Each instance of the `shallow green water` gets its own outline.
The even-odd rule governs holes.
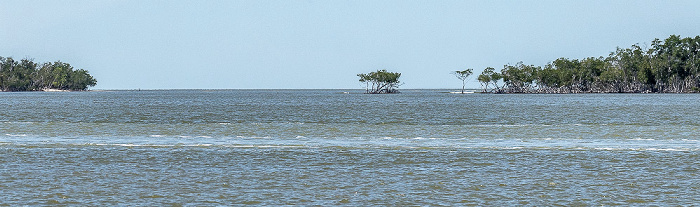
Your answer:
[[[393,95],[365,95],[361,91],[325,90],[176,90],[172,91],[117,91],[70,93],[0,93],[0,205],[230,205],[237,204],[288,205],[506,205],[697,205],[700,185],[698,174],[700,163],[700,97],[696,94],[597,94],[539,95],[449,94],[434,90],[408,90]]]

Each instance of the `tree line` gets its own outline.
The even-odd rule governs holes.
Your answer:
[[[97,82],[86,70],[82,69],[75,70],[70,64],[59,61],[54,62],[36,63],[29,59],[24,59],[17,61],[10,57],[0,57],[0,91],[39,91],[48,89],[69,90],[79,91],[80,90],[85,90],[89,87],[95,86]]]
[[[648,48],[636,44],[628,48],[618,48],[606,57],[589,57],[580,60],[576,59],[560,58],[553,61],[544,66],[527,65],[521,62],[505,65],[500,73],[490,67],[485,69],[477,78],[485,92],[504,93],[681,93],[700,92],[700,36],[682,38],[677,35],[672,35],[664,40],[655,39]]]
[[[484,92],[503,93],[695,93],[700,92],[700,36],[682,38],[677,35],[672,35],[664,40],[654,39],[649,46],[642,46],[635,44],[628,48],[618,48],[606,57],[591,57],[580,59],[559,58],[543,66],[528,65],[521,62],[506,65],[498,72],[492,67],[485,68],[477,78]],[[366,74],[358,74],[361,82],[366,83],[367,93],[395,93],[399,83],[398,79],[401,74],[379,70]],[[464,93],[465,80],[472,74],[473,68],[451,72],[463,82],[462,93]]]

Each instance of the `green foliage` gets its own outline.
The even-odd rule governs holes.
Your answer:
[[[646,49],[635,44],[628,48],[618,48],[607,57],[591,57],[580,60],[576,59],[559,58],[542,67],[524,64],[520,62],[514,65],[505,65],[501,72],[505,85],[502,91],[512,93],[570,93],[645,92],[683,93],[688,92],[699,92],[695,89],[700,87],[700,35],[693,38],[682,38],[675,34],[664,40],[655,39],[652,43],[650,48]],[[491,75],[496,74],[489,70],[484,70],[478,79],[486,89],[488,86],[487,82],[493,79]]]
[[[95,86],[97,82],[87,71],[82,69],[76,70],[69,64],[58,61],[53,63],[48,62],[41,64],[35,63],[29,59],[22,59],[19,62],[10,57],[0,57],[0,90],[5,91],[35,91],[49,89],[72,90],[86,90],[88,87]]]
[[[493,85],[493,88],[494,92],[499,92],[500,88],[497,84],[502,78],[501,74],[497,72],[495,72],[495,69],[491,67],[486,67],[482,72],[477,78],[485,92],[489,91],[488,90],[489,85]]]
[[[465,88],[466,80],[469,76],[473,74],[473,69],[469,68],[462,71],[454,71],[452,72],[456,77],[462,81],[463,85],[461,92],[464,93]]]
[[[463,81],[467,79],[467,77],[473,74],[473,69],[470,68],[462,71],[453,71],[453,74],[459,79]]]
[[[516,65],[505,65],[501,72],[503,80],[509,92],[520,93],[528,91],[533,87],[533,83],[536,77],[537,72],[542,69],[538,66],[530,65],[526,65],[519,61]]]
[[[376,72],[372,72],[365,74],[356,74],[361,79],[359,81],[367,84],[366,93],[378,94],[381,93],[398,93],[397,89],[400,83],[399,78],[401,75],[401,73],[392,72],[388,72],[388,71],[384,69],[382,70],[377,70]],[[371,89],[369,86],[371,83]]]

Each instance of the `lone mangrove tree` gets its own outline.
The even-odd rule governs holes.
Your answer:
[[[458,79],[462,81],[462,88],[461,93],[464,94],[466,82],[466,80],[469,76],[473,74],[473,69],[470,68],[462,71],[454,71],[452,72]]]
[[[401,73],[389,72],[383,69],[384,70],[379,70],[375,72],[371,72],[366,74],[357,74],[358,77],[360,77],[359,81],[366,84],[366,93],[373,94],[392,93],[396,93],[400,92],[397,89],[400,84],[399,78],[401,75]]]
[[[86,70],[81,69],[75,70],[70,64],[59,61],[54,62],[36,63],[29,59],[24,59],[17,61],[10,57],[5,58],[0,56],[0,91],[38,91],[51,89],[64,90],[86,90],[88,87],[95,86],[97,82]]]

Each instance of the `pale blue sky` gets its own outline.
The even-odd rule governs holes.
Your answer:
[[[321,88],[363,88],[355,75],[381,69],[402,73],[403,88],[460,88],[462,83],[449,72],[473,67],[476,75],[489,66],[499,70],[506,64],[522,61],[528,64],[543,65],[559,57],[576,58],[606,56],[617,47],[628,47],[634,43],[648,44],[655,38],[665,39],[672,34],[695,37],[700,34],[700,1],[488,1],[353,1],[341,0],[185,1],[135,0],[131,1],[87,0],[24,0],[16,1],[0,0],[0,56],[19,58],[30,57],[39,62],[60,60],[88,70],[98,81],[97,89],[176,89]],[[478,82],[472,77],[467,87],[478,88]]]

